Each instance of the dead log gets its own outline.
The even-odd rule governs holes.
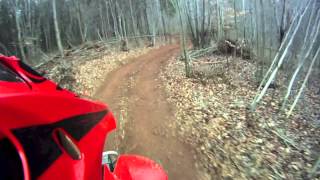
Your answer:
[[[251,59],[251,55],[250,51],[245,42],[241,42],[240,45],[237,41],[229,40],[231,39],[227,39],[223,41],[220,41],[218,44],[218,50],[220,53],[225,54],[231,55],[231,54],[235,56],[241,57],[244,59]]]

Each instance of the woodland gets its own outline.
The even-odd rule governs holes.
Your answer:
[[[168,101],[175,107],[175,121],[172,125],[177,133],[179,139],[192,147],[197,157],[196,169],[204,175],[200,179],[320,179],[320,0],[314,0],[0,0],[0,53],[9,56],[15,55],[37,70],[46,72],[48,77],[86,97],[95,98],[95,93],[107,74],[127,63],[129,58],[136,57],[165,46],[175,44],[179,45],[179,53],[168,61],[160,74]]]

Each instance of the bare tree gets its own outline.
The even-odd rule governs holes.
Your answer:
[[[15,0],[15,4],[14,8],[15,14],[15,19],[17,32],[18,42],[19,47],[21,56],[23,60],[27,61],[25,53],[24,48],[22,37],[22,33],[20,25],[20,13],[18,9],[18,0]]]
[[[308,3],[306,7],[302,12],[298,12],[295,17],[296,20],[297,18],[297,23],[292,23],[290,28],[280,48],[271,65],[268,71],[261,82],[259,88],[258,87],[259,91],[263,86],[263,89],[259,92],[258,92],[253,101],[250,107],[254,110],[255,109],[257,104],[265,94],[268,88],[275,78],[277,73],[283,62],[288,56],[290,47],[292,47],[293,43],[292,42],[296,37],[302,21],[304,17],[305,18],[307,10],[310,8],[311,2],[312,1],[308,1]],[[292,31],[292,34],[288,33]],[[289,38],[289,34],[291,35]]]
[[[52,4],[53,16],[54,26],[56,39],[59,51],[61,55],[61,57],[64,57],[64,52],[61,40],[60,34],[60,30],[58,24],[57,16],[56,5],[56,0],[52,0]]]

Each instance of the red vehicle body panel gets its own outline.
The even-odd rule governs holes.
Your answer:
[[[123,155],[119,157],[117,165],[115,169],[115,173],[120,179],[133,180],[162,180],[167,179],[167,175],[165,174],[160,166],[156,164],[152,161],[146,158],[139,156],[138,156]]]
[[[67,90],[61,88],[53,82],[33,72],[24,65],[16,57],[10,57],[0,56],[0,62],[18,75],[24,81],[18,82],[14,82],[0,81],[0,143],[8,138],[15,148],[20,158],[24,179],[72,179],[76,180],[89,179],[132,180],[166,180],[167,176],[161,167],[152,161],[142,157],[126,155],[120,156],[117,162],[114,172],[109,171],[108,167],[102,164],[102,153],[106,137],[109,132],[116,128],[116,123],[114,117],[107,106],[101,103],[79,98],[73,93]],[[80,151],[81,155],[79,159],[74,159],[59,143],[55,132],[59,130],[63,131],[72,141]]]

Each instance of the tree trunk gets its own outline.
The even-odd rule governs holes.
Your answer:
[[[220,1],[216,0],[216,7],[215,5],[216,11],[216,16],[217,30],[217,36],[216,40],[219,42],[221,37],[221,33],[220,20],[220,16],[219,18],[220,14],[219,2]]]
[[[281,45],[282,42],[284,37],[285,31],[285,25],[286,9],[286,0],[283,0],[283,4],[282,15],[280,27],[280,28],[279,32],[280,30],[279,39],[279,44]]]
[[[107,32],[106,37],[108,39],[110,34],[109,34],[111,30],[110,31],[111,25],[109,17],[109,13],[108,9],[109,9],[108,5],[108,1],[105,1],[105,8],[106,12],[105,13],[107,23],[106,32],[107,30],[106,34]]]
[[[149,22],[147,8],[148,8],[147,3],[148,2],[144,1],[144,10],[143,14],[146,25],[147,35],[152,35],[151,34],[150,24]],[[149,39],[150,46],[153,46],[152,38],[149,36],[148,37],[148,41]]]
[[[263,8],[264,4],[263,5],[263,0],[260,0],[260,4],[261,14],[260,19],[261,17],[261,38],[260,55],[260,59],[262,60],[261,75],[261,79],[262,79],[264,72],[264,67],[266,63],[265,54],[265,17]]]
[[[195,2],[195,28],[196,40],[195,38],[196,43],[195,45],[197,49],[198,47],[199,49],[200,43],[199,28],[198,13],[198,3],[197,1],[193,1]]]
[[[245,42],[246,38],[246,28],[247,18],[246,9],[246,5],[245,0],[242,0],[242,10],[245,14],[244,17],[243,26],[242,24],[243,30],[243,39]]]
[[[131,23],[134,37],[135,36],[137,36],[138,35],[136,25],[135,19],[133,13],[132,0],[129,0],[130,11]]]
[[[106,30],[105,26],[106,28],[103,14],[102,7],[103,9],[102,2],[100,1],[101,4],[100,5],[98,8],[99,10],[100,24],[100,28],[102,33],[103,39],[106,39]]]
[[[118,27],[117,19],[112,6],[113,3],[112,0],[110,0],[109,4],[108,2],[112,18],[114,31],[115,35],[115,36],[117,39],[121,39],[119,32]]]
[[[238,38],[238,34],[237,19],[237,13],[236,4],[236,0],[234,0],[233,4],[234,12],[234,21],[235,31],[236,37],[235,39],[237,42]]]
[[[186,77],[190,78],[192,74],[192,72],[189,58],[186,45],[186,41],[185,36],[186,36],[185,32],[184,27],[182,16],[181,8],[178,1],[176,0],[171,0],[175,5],[175,9],[177,10],[179,15],[179,19],[181,34],[181,39],[183,55],[184,55],[185,67]]]
[[[56,0],[52,0],[53,15],[54,25],[55,32],[56,38],[57,43],[59,51],[61,55],[61,57],[64,57],[64,52],[63,47],[61,41],[60,32],[57,19],[56,4]]]
[[[200,42],[201,40],[200,44],[201,42],[201,47],[204,48],[206,43],[206,39],[205,26],[205,22],[206,16],[205,18],[206,12],[205,0],[203,0],[202,3],[202,9],[203,7],[202,12],[202,19],[201,36],[200,34],[201,39]]]
[[[165,39],[166,42],[167,40],[167,32],[165,19],[164,14],[166,12],[160,11],[161,15],[161,19],[163,31],[163,35]]]
[[[78,26],[81,38],[81,43],[84,43],[85,41],[85,37],[83,32],[82,21],[82,14],[81,5],[79,1],[80,0],[75,0],[74,3],[76,4],[77,18]]]
[[[15,3],[15,19],[16,25],[18,36],[18,43],[19,47],[22,60],[27,61],[26,56],[24,50],[23,42],[22,40],[22,36],[20,22],[19,16],[17,8],[18,4],[18,1],[16,0]]]

